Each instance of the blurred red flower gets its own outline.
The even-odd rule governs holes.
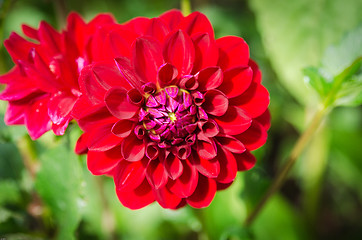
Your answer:
[[[99,15],[87,24],[86,24],[77,13],[72,13],[68,16],[66,29],[62,32],[58,32],[45,22],[40,23],[39,29],[35,29],[25,25],[22,26],[24,34],[32,40],[27,40],[15,33],[11,33],[10,37],[4,43],[16,66],[11,71],[4,75],[0,76],[0,83],[7,84],[6,88],[0,95],[0,99],[9,102],[8,108],[5,115],[5,123],[9,125],[20,124],[25,124],[32,139],[36,139],[49,130],[52,129],[56,135],[62,135],[72,118],[71,112],[75,102],[81,94],[79,90],[78,81],[79,73],[83,67],[91,61],[91,57],[87,48],[95,31],[102,26],[114,23],[113,17],[106,14]]]
[[[179,11],[173,10],[153,19],[138,17],[122,25],[114,25],[96,32],[91,48],[95,63],[87,66],[83,69],[79,81],[82,96],[75,105],[75,117],[84,133],[78,141],[76,149],[78,153],[88,152],[87,161],[89,170],[96,175],[106,174],[113,176],[119,201],[125,206],[132,209],[139,209],[155,201],[165,208],[175,209],[188,204],[196,208],[206,207],[210,204],[217,190],[226,188],[233,182],[238,171],[248,170],[255,165],[255,157],[249,152],[260,147],[265,143],[270,122],[270,117],[268,109],[269,99],[268,91],[261,85],[261,73],[258,67],[249,57],[249,47],[242,38],[233,36],[223,37],[215,40],[212,26],[205,15],[195,12],[185,18]]]

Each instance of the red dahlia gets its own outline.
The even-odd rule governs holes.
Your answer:
[[[91,61],[91,57],[87,50],[94,32],[102,26],[114,23],[113,18],[109,15],[99,15],[87,25],[78,14],[73,13],[68,16],[66,29],[62,32],[58,32],[45,22],[41,22],[38,30],[25,25],[22,26],[24,34],[32,41],[26,40],[14,32],[10,36],[4,43],[16,66],[7,74],[0,76],[0,83],[7,84],[6,88],[0,95],[1,100],[9,101],[8,109],[5,115],[5,121],[7,125],[20,124],[25,124],[32,139],[36,139],[47,131],[51,129],[58,135],[62,135],[72,117],[71,112],[75,102],[82,93],[79,91],[78,80],[79,73],[84,66]]]
[[[136,18],[125,24],[114,26],[96,35],[94,40],[103,43],[97,59],[104,60],[85,67],[82,72],[79,80],[80,88],[83,94],[75,106],[76,117],[84,133],[78,142],[77,149],[79,153],[87,151],[87,162],[89,170],[96,175],[106,174],[113,176],[118,197],[123,205],[132,209],[141,208],[155,201],[165,208],[175,209],[188,204],[196,208],[206,207],[210,204],[217,190],[226,188],[233,182],[238,171],[248,170],[255,165],[255,157],[249,152],[265,144],[270,123],[270,117],[267,109],[269,102],[269,94],[261,84],[261,73],[257,66],[249,57],[249,47],[242,38],[233,36],[223,37],[215,40],[212,27],[205,15],[195,12],[185,17],[178,11],[172,10],[154,19]]]

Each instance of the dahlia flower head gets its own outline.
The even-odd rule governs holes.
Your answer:
[[[60,33],[45,22],[41,22],[39,28],[35,29],[26,25],[22,26],[23,31],[28,40],[13,32],[4,44],[16,66],[8,73],[0,76],[0,83],[7,85],[5,89],[0,95],[0,99],[9,102],[5,117],[5,123],[8,125],[25,125],[31,138],[36,139],[48,131],[52,129],[56,135],[63,135],[67,127],[69,122],[72,118],[71,113],[75,102],[82,93],[79,91],[78,80],[79,73],[84,66],[91,62],[91,56],[89,48],[92,36],[97,29],[108,24],[114,24],[115,22],[112,16],[108,14],[100,14],[87,24],[82,19],[77,13],[72,13],[68,16],[66,29]]]
[[[47,97],[43,98],[44,117],[54,126],[58,123],[52,116],[52,99],[59,98],[58,103],[64,103],[64,122],[75,119],[84,132],[78,141],[75,150],[79,154],[87,154],[88,169],[95,175],[107,175],[113,177],[118,198],[123,205],[131,209],[142,208],[156,201],[164,208],[175,209],[188,205],[197,208],[207,207],[213,199],[217,190],[225,189],[233,183],[238,171],[248,170],[255,165],[256,160],[250,151],[257,149],[265,143],[270,122],[268,91],[261,84],[261,73],[256,63],[250,59],[248,45],[241,37],[229,36],[215,39],[213,29],[206,16],[197,11],[185,17],[179,10],[171,10],[156,18],[137,17],[123,24],[115,24],[112,18],[89,28],[95,20],[81,26],[86,33],[82,35],[77,54],[72,54],[75,46],[69,49],[65,46],[62,53],[66,63],[73,66],[72,88],[68,83],[68,78],[56,74],[55,78],[43,79],[49,84],[60,83],[64,87],[52,86],[63,93],[62,97],[57,97],[58,91],[44,91]],[[20,76],[40,89],[41,84],[30,79],[17,59],[25,59],[25,52],[33,52],[29,46],[19,58],[14,58],[13,53],[9,51],[17,65],[14,70],[0,79],[4,83],[15,86],[14,93],[23,88],[17,86]],[[28,94],[19,95],[16,99],[9,99],[8,116],[18,116],[9,112],[16,101],[24,102],[27,112],[17,123],[24,118],[30,132],[27,116],[35,113],[38,108],[29,108],[29,95],[34,102],[39,99]],[[52,73],[67,71],[63,65],[56,72],[48,58],[41,67]],[[30,57],[29,64],[33,67],[39,67]],[[54,37],[52,41],[66,38],[64,32],[61,37]],[[78,37],[74,35],[74,41],[78,43]],[[65,95],[72,96],[71,102]],[[44,48],[48,44],[39,43]]]

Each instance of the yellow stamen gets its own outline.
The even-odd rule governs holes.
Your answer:
[[[176,113],[171,112],[169,113],[168,114],[168,115],[171,121],[174,122],[178,119],[177,118],[175,114]]]

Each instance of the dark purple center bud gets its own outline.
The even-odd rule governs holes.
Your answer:
[[[196,122],[198,121],[197,114],[197,107],[194,102],[193,98],[189,92],[176,86],[168,86],[153,93],[148,96],[145,102],[145,105],[139,113],[139,118],[147,132],[150,139],[158,144],[158,147],[163,148],[169,148],[173,146],[187,145],[191,145],[194,143],[195,135],[195,131],[197,126]]]

